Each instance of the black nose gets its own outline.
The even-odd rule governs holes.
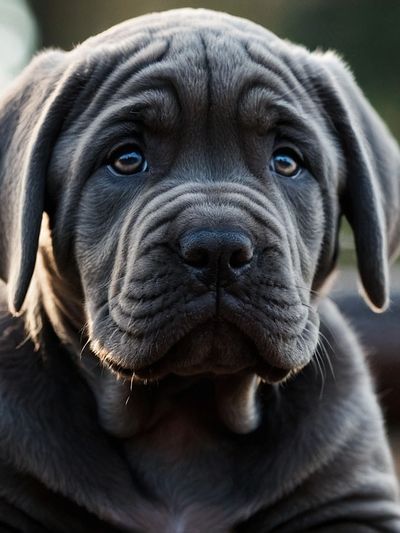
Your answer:
[[[229,230],[203,229],[184,234],[180,241],[180,245],[181,255],[185,264],[193,268],[203,282],[210,286],[216,285],[217,283],[228,284],[233,282],[245,271],[247,266],[251,263],[253,256],[254,250],[252,242],[246,234],[236,230]]]

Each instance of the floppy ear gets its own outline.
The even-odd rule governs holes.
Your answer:
[[[75,81],[66,68],[65,53],[58,51],[48,51],[36,57],[10,88],[0,101],[0,277],[8,284],[8,298],[10,310],[15,313],[21,309],[34,269],[45,198],[46,171],[54,141],[62,125],[63,120],[68,111],[68,100],[71,96],[70,86]]]
[[[400,156],[399,147],[379,117],[369,104],[354,80],[346,65],[332,52],[321,55],[315,54],[319,69],[315,85],[318,94],[333,129],[344,158],[345,171],[340,186],[340,191],[342,211],[348,220],[353,230],[359,271],[367,302],[374,311],[384,310],[388,303],[388,259],[395,256],[400,244]]]

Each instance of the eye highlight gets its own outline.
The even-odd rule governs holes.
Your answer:
[[[107,159],[107,166],[114,174],[119,175],[128,176],[148,171],[148,163],[142,151],[135,145],[131,144],[127,144],[119,147],[111,152]]]
[[[274,152],[270,161],[270,170],[277,175],[285,177],[296,178],[300,173],[303,168],[303,162],[300,155],[293,149],[288,147],[283,147],[278,149]]]

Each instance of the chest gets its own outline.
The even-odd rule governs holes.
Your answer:
[[[140,530],[151,532],[181,533],[214,531],[219,532],[232,531],[235,524],[246,519],[253,512],[254,499],[250,498],[248,488],[249,479],[243,470],[244,463],[234,442],[221,433],[211,431],[209,427],[193,423],[190,414],[174,415],[159,423],[153,431],[125,443],[125,452],[135,479],[140,497],[134,504],[137,522]]]

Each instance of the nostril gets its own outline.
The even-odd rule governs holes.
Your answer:
[[[199,229],[187,233],[181,236],[179,240],[179,248],[181,258],[185,265],[192,268],[196,276],[210,286],[215,286],[217,282],[225,284],[230,283],[247,270],[243,268],[250,264],[253,258],[254,249],[252,241],[247,235],[242,232],[236,230],[214,229]]]
[[[241,248],[233,251],[229,259],[229,266],[233,269],[238,269],[248,264],[252,261],[253,255],[253,250],[251,246],[245,246]]]
[[[201,247],[191,247],[185,250],[182,250],[182,256],[186,264],[193,267],[198,268],[206,268],[209,263],[209,255],[207,250]]]
[[[194,268],[203,269],[209,267],[211,253],[207,244],[201,234],[200,235],[195,232],[183,236],[179,244],[181,256],[185,264]]]

